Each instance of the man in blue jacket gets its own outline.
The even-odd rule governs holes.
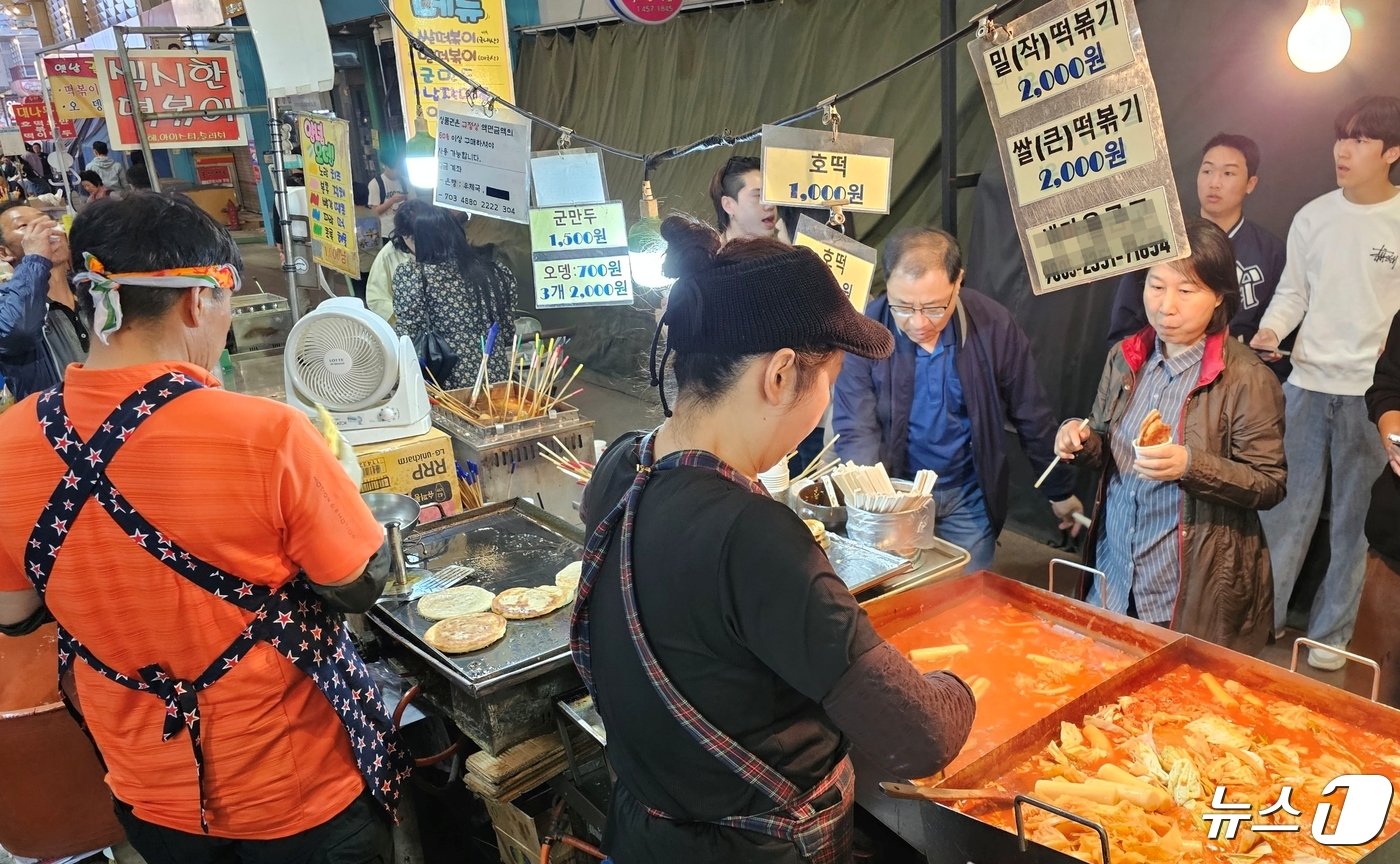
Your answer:
[[[60,382],[68,364],[86,359],[89,333],[76,311],[76,297],[68,281],[70,263],[67,237],[58,225],[38,210],[14,201],[0,206],[0,260],[14,268],[12,275],[0,282],[0,372],[16,400]]]
[[[888,360],[870,361],[848,355],[836,384],[833,417],[837,455],[867,466],[882,461],[892,476],[909,477],[922,468],[937,471],[935,533],[971,552],[970,570],[989,568],[1008,511],[1009,467],[1004,447],[1004,423],[1009,417],[1033,466],[1047,466],[1052,460],[1056,423],[1037,377],[1028,339],[1003,306],[962,285],[964,270],[957,238],[940,229],[918,228],[899,231],[887,241],[883,255],[888,293],[870,303],[865,314],[883,323],[895,334],[896,350]],[[1073,476],[1067,468],[1056,468],[1042,487],[1063,527],[1073,527],[1070,516],[1082,506],[1073,493]]]

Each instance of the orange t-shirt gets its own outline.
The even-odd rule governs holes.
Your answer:
[[[105,371],[68,367],[63,404],[79,435],[87,441],[115,406],[158,375],[177,370],[211,386],[176,398],[147,419],[112,458],[106,474],[132,506],[180,548],[251,583],[279,587],[302,571],[315,583],[334,583],[360,571],[382,542],[383,531],[308,419],[284,403],[222,391],[204,369],[168,361]],[[267,644],[259,643],[222,679],[199,693],[210,835],[248,839],[281,838],[322,824],[348,805],[363,789],[346,733],[329,702],[310,679]],[[59,622],[102,661],[130,676],[153,662],[186,681],[198,677],[252,619],[252,614],[214,597],[166,567],[130,540],[95,499],[89,499],[68,532],[50,578],[46,603]],[[159,698],[107,681],[77,659],[73,675],[80,706],[108,766],[107,782],[115,795],[148,822],[196,834],[201,833],[196,768],[187,731],[161,741],[165,707]],[[0,488],[0,592],[31,588],[23,570],[24,549],[35,522],[66,469],[39,429],[33,396],[0,415],[0,450],[9,469]]]

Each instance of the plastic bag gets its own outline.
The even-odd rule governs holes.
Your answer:
[[[922,508],[900,513],[876,513],[860,510],[851,506],[847,507],[846,534],[849,538],[881,550],[912,559],[921,549],[932,548],[935,544],[935,517],[933,503],[930,499]]]

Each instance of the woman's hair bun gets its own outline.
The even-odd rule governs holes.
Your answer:
[[[667,276],[676,279],[695,275],[712,267],[716,256],[721,246],[721,238],[710,226],[689,216],[673,215],[664,220],[659,231],[668,244],[662,272]]]

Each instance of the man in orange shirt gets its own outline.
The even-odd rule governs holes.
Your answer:
[[[53,616],[59,627],[60,674],[108,768],[107,780],[129,839],[150,864],[214,862],[390,862],[392,851],[388,820],[411,765],[339,613],[370,608],[388,572],[384,534],[306,417],[285,404],[222,391],[209,373],[223,349],[242,257],[226,231],[187,199],[144,193],[95,203],[72,225],[71,246],[79,270],[79,304],[95,335],[87,364],[70,366],[64,383],[20,402],[0,416],[0,449],[11,469],[0,487],[0,633],[20,634]]]

